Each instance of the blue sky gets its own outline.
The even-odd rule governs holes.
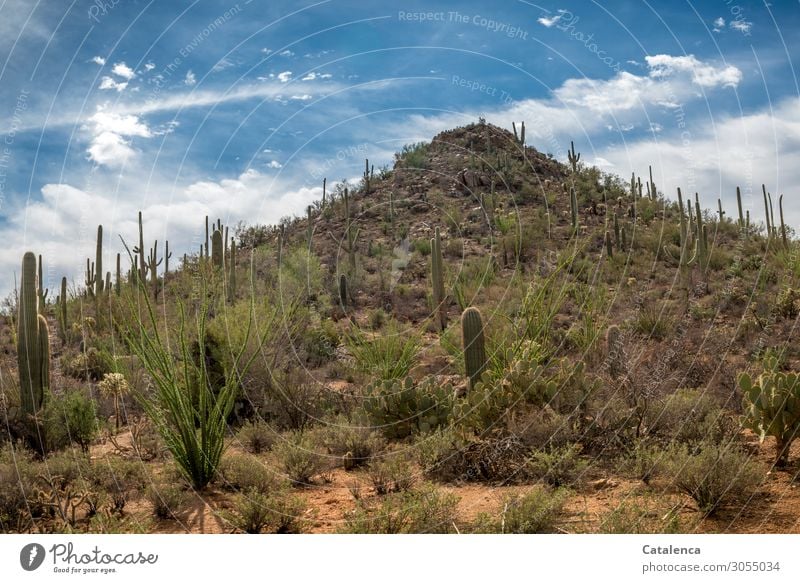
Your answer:
[[[148,238],[169,239],[178,253],[195,248],[206,213],[229,222],[276,222],[282,215],[299,214],[319,194],[323,175],[330,181],[359,176],[366,156],[379,168],[404,144],[429,139],[440,130],[485,118],[504,127],[525,119],[529,144],[564,160],[571,139],[587,162],[627,177],[653,164],[657,185],[670,195],[677,187],[700,192],[705,206],[713,207],[719,195],[730,210],[735,185],[741,185],[749,207],[760,217],[760,184],[786,196],[788,218],[800,223],[800,164],[800,103],[795,65],[800,47],[800,3],[713,0],[693,3],[583,2],[383,2],[187,1],[153,2],[129,0],[62,1],[0,0],[0,229],[14,237],[0,252],[0,288],[8,290],[24,249],[44,254],[51,289],[63,273],[81,282],[84,258],[93,254],[96,225],[105,225],[109,266],[120,236],[134,238],[136,211],[144,211]]]

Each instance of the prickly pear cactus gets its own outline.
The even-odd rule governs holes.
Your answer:
[[[409,377],[402,381],[396,379],[375,382],[367,388],[363,404],[372,424],[377,427],[389,438],[400,439],[416,433],[425,433],[447,425],[451,419],[454,403],[454,388],[448,384],[441,385],[432,378],[428,378],[417,384]]]
[[[776,466],[784,466],[788,460],[789,449],[793,440],[800,432],[800,375],[793,373],[784,373],[777,370],[777,361],[773,359],[767,365],[767,369],[756,380],[746,373],[741,373],[738,378],[738,384],[744,395],[744,425],[757,433],[762,442],[770,435],[776,439]]]

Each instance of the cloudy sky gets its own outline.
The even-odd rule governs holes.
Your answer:
[[[28,248],[44,255],[49,288],[65,274],[81,283],[85,257],[93,255],[96,226],[102,222],[106,233],[106,266],[121,247],[118,237],[135,238],[137,210],[144,211],[147,239],[169,239],[177,254],[197,248],[206,213],[230,223],[276,223],[283,215],[299,214],[320,193],[322,176],[333,182],[360,174],[366,156],[378,167],[390,163],[403,144],[429,139],[443,129],[476,121],[479,116],[504,127],[525,119],[529,144],[564,160],[571,139],[587,161],[626,178],[653,165],[658,186],[671,196],[677,186],[699,194],[709,208],[719,195],[732,213],[734,187],[741,184],[747,205],[760,217],[759,185],[786,196],[789,220],[800,224],[800,94],[794,64],[800,52],[800,5],[795,1],[630,2],[422,1],[389,2],[252,0],[229,1],[61,0],[0,0],[0,225],[6,240],[0,251],[0,293],[10,290],[23,252]]]

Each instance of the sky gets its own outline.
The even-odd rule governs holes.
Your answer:
[[[735,213],[735,188],[738,184],[754,217],[762,216],[761,183],[774,195],[785,194],[786,220],[800,228],[800,92],[794,64],[800,54],[800,4],[797,0],[673,2],[384,1],[186,0],[0,0],[0,229],[6,243],[0,247],[0,296],[11,291],[25,250],[43,254],[46,286],[55,291],[62,275],[81,286],[86,257],[94,257],[97,224],[104,225],[106,267],[126,242],[138,238],[137,211],[143,211],[146,240],[169,240],[176,256],[198,249],[206,214],[230,224],[276,223],[283,216],[299,214],[320,195],[323,176],[332,182],[359,177],[366,157],[378,168],[389,165],[404,144],[429,140],[441,130],[478,121],[479,116],[510,130],[512,121],[526,121],[528,144],[565,162],[571,139],[585,162],[626,178],[653,166],[655,182],[664,193],[699,192],[704,207],[715,208],[719,196],[731,215]]]

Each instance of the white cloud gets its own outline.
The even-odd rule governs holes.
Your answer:
[[[597,167],[603,169],[607,169],[615,167],[615,164],[611,162],[605,158],[600,156],[596,156],[593,161],[592,164]]]
[[[694,55],[676,56],[662,54],[653,56],[647,56],[646,61],[651,70],[650,76],[654,78],[661,78],[674,77],[682,73],[691,73],[692,83],[707,88],[719,86],[728,87],[736,87],[742,78],[742,73],[737,67],[730,65],[720,68],[698,60]]]
[[[312,71],[300,79],[303,81],[311,81],[315,80],[318,76],[318,73]]]
[[[752,27],[752,23],[744,20],[734,20],[729,23],[730,28],[737,31],[742,32],[745,36],[749,36]]]
[[[102,57],[98,56],[94,56],[90,61],[98,65],[103,66],[106,64],[106,59]]]
[[[112,78],[108,76],[103,76],[100,83],[99,88],[101,90],[116,90],[117,92],[121,92],[125,90],[128,86],[128,82],[117,82]]]
[[[276,76],[281,83],[285,83],[291,80],[292,75],[292,71],[285,71],[280,73]]]
[[[118,167],[125,165],[135,156],[136,152],[132,146],[130,138],[136,137],[151,138],[154,134],[146,124],[139,118],[133,115],[121,115],[100,110],[89,119],[89,124],[86,128],[91,132],[90,144],[87,150],[89,160],[101,166]]]
[[[135,72],[123,62],[118,62],[120,63],[115,63],[112,69],[112,73],[127,80],[131,80],[135,76]]]
[[[721,31],[725,26],[726,22],[724,18],[720,17],[718,17],[718,18],[714,20],[713,25],[714,26],[713,31],[716,32],[721,32]]]
[[[211,71],[216,73],[228,68],[233,67],[237,64],[228,58],[224,57],[219,61],[212,67]]]
[[[194,73],[190,70],[186,73],[185,79],[184,77],[184,84],[188,86],[194,86],[196,83],[196,77]]]
[[[144,68],[146,72],[148,72],[154,69],[157,66],[152,62],[147,62],[149,63],[145,63]]]
[[[312,96],[308,94],[303,94],[301,95],[293,95],[289,98],[292,100],[299,101],[308,101],[312,99]]]
[[[287,49],[279,53],[279,56],[290,57],[294,56],[295,53],[292,51]]]
[[[557,24],[560,19],[561,19],[563,15],[563,11],[559,10],[558,14],[551,16],[543,16],[537,19],[537,22],[546,27],[549,28]]]
[[[130,142],[126,140],[121,136],[112,132],[102,132],[93,136],[91,143],[87,151],[90,160],[99,165],[108,166],[124,166],[136,154],[135,150],[131,147]]]
[[[283,165],[277,161],[275,160],[271,160],[267,165],[267,167],[275,169],[279,169],[283,167]]]

